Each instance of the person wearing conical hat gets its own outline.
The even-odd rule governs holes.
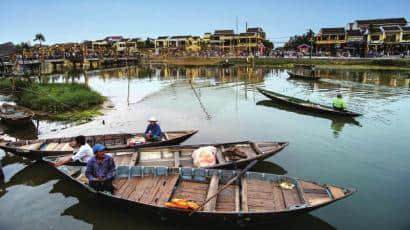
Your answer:
[[[160,127],[158,124],[158,120],[154,117],[150,117],[148,121],[149,123],[144,134],[146,141],[159,141],[161,140],[162,132]]]

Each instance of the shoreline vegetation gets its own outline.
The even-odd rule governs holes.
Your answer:
[[[21,79],[6,78],[0,80],[0,88],[1,94],[9,96],[9,98],[17,104],[28,108],[34,111],[38,117],[47,119],[48,120],[55,120],[73,122],[81,122],[88,121],[97,116],[102,114],[99,110],[106,98],[84,84],[72,83],[40,83],[29,80]]]
[[[220,66],[224,64],[226,59],[228,59],[230,64],[241,65],[251,65],[267,67],[288,68],[292,68],[294,64],[312,64],[321,69],[358,69],[381,70],[410,70],[410,59],[345,59],[341,58],[337,59],[323,59],[315,58],[311,59],[307,58],[248,58],[231,58],[209,57],[155,57],[148,60],[149,63],[167,64],[171,65],[202,66]]]

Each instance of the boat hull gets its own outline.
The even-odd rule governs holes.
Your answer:
[[[73,154],[73,150],[65,151],[53,151],[33,150],[29,150],[21,148],[11,145],[11,143],[4,143],[0,144],[0,148],[8,152],[24,157],[35,160],[40,160],[44,157],[51,156],[57,156],[69,154]],[[165,146],[170,145],[177,145],[183,142],[198,132],[197,130],[193,130],[188,132],[184,135],[171,139],[162,141],[145,143],[130,147],[125,144],[110,146],[107,145],[107,150],[112,150],[129,149],[147,147]],[[133,134],[123,134],[129,137]],[[90,143],[93,145],[94,143]]]
[[[347,117],[354,117],[362,115],[357,113],[352,112],[348,112],[340,111],[332,109],[322,109],[318,107],[310,106],[306,106],[299,103],[292,102],[287,100],[282,96],[277,96],[277,93],[275,93],[259,88],[257,88],[260,93],[274,101],[288,106],[291,106],[304,109],[305,110],[311,112],[319,113],[323,114],[340,116]],[[306,102],[304,103],[310,103],[311,105],[311,102],[304,101]]]
[[[309,76],[298,74],[288,71],[289,72],[287,72],[290,78],[295,79],[309,80],[312,81],[318,80],[322,77],[314,76],[316,77]]]

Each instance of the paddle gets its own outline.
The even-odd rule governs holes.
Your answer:
[[[207,199],[197,208],[190,212],[189,215],[190,216],[194,213],[203,208],[205,204],[206,204],[211,200],[217,196],[220,192],[224,190],[235,181],[241,177],[251,168],[260,160],[258,159],[256,159],[252,161],[237,175],[238,176],[233,177],[222,187],[213,195]]]

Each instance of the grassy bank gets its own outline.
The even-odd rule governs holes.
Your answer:
[[[88,86],[81,84],[57,83],[45,84],[23,80],[2,79],[0,82],[0,91],[4,94],[10,95],[12,100],[21,105],[36,111],[40,116],[44,116],[51,119],[74,121],[91,119],[93,117],[99,114],[97,107],[103,103],[105,99],[102,95],[92,90]]]
[[[319,68],[350,69],[375,69],[398,70],[410,70],[410,59],[335,59],[312,59],[302,58],[298,59],[294,58],[291,59],[287,58],[259,58],[249,59],[248,63],[246,58],[229,58],[230,63],[238,65],[251,65],[275,67],[286,68],[291,68],[295,64],[311,64],[315,65]],[[225,58],[211,57],[213,58],[193,57],[168,57],[164,58],[159,57],[149,60],[152,62],[166,63],[172,65],[190,65],[205,66],[220,65],[225,62]]]

